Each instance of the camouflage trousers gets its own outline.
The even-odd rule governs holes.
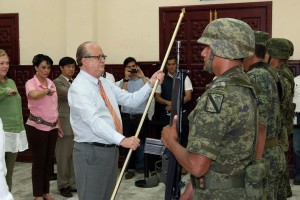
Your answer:
[[[205,190],[195,189],[192,198],[192,200],[255,200],[247,197],[247,196],[244,188],[232,188],[234,189],[220,190]]]
[[[286,200],[288,192],[291,192],[291,188],[289,180],[289,174],[288,161],[288,157],[287,153],[285,153],[286,161],[286,169],[280,178],[279,182],[278,183],[279,185],[277,195],[277,200]]]

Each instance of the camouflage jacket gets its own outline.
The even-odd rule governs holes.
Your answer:
[[[280,108],[281,116],[281,131],[279,136],[280,138],[280,144],[284,151],[288,151],[289,146],[288,137],[289,134],[292,134],[294,128],[293,121],[295,113],[296,104],[293,103],[294,89],[295,84],[294,79],[294,75],[291,69],[287,63],[285,63],[280,65],[275,68],[279,76],[282,90],[282,95]]]
[[[280,65],[275,68],[280,78],[283,92],[283,95],[281,101],[281,106],[282,122],[282,126],[286,128],[287,134],[291,134],[293,131],[293,121],[295,108],[295,104],[293,103],[294,89],[294,84],[295,86],[294,79],[294,75],[292,71],[287,63],[283,63],[285,64]]]
[[[284,166],[285,161],[284,157],[284,153],[279,145],[270,145],[269,141],[274,141],[274,138],[278,143],[278,139],[281,128],[280,124],[280,103],[278,94],[276,81],[274,79],[278,80],[276,73],[273,68],[264,62],[257,62],[250,67],[247,74],[251,80],[256,83],[259,89],[260,93],[258,96],[259,100],[259,107],[258,107],[260,123],[265,124],[267,128],[267,132],[266,145],[263,154],[263,158],[267,159],[270,165],[270,174],[275,177],[278,173],[283,171],[285,167]]]
[[[237,66],[228,70],[212,82],[205,93],[200,97],[196,107],[189,116],[190,127],[188,147],[188,151],[210,158],[212,162],[208,171],[204,176],[213,181],[211,182],[223,182],[229,177],[243,175],[246,167],[251,163],[255,152],[256,142],[257,114],[257,101],[255,97],[254,90],[251,85],[249,77],[244,72],[242,66]],[[224,190],[196,189],[193,198],[198,199],[246,199],[244,187]],[[248,86],[246,87],[237,81],[230,80],[243,80]]]
[[[267,128],[267,138],[278,138],[279,130],[278,126],[280,125],[280,104],[277,90],[277,86],[275,81],[273,77],[268,70],[273,70],[267,63],[263,62],[257,62],[250,67],[247,73],[252,82],[254,82],[258,85],[260,93],[258,96],[259,98],[259,108],[258,106],[260,123],[264,124]],[[277,72],[272,71],[275,73]]]

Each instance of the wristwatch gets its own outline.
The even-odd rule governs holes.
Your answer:
[[[129,80],[130,79],[125,79],[124,77],[123,82],[128,82]]]

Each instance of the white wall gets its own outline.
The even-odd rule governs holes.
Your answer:
[[[159,7],[166,6],[200,5],[205,4],[228,3],[256,2],[261,0],[208,0],[204,1],[194,0],[178,0],[132,0],[128,1],[112,0],[86,0],[82,1],[76,0],[38,0],[28,0],[24,1],[16,0],[0,0],[0,13],[19,13],[20,35],[20,60],[21,64],[30,64],[34,55],[38,53],[44,53],[50,56],[54,61],[56,65],[62,56],[71,56],[75,58],[76,49],[82,42],[90,40],[97,41],[108,56],[106,63],[111,64],[121,64],[126,56],[135,56],[140,61],[159,61]],[[295,47],[294,56],[290,59],[300,60],[300,43],[299,34],[300,28],[296,20],[300,18],[300,12],[297,11],[300,6],[300,0],[273,0],[273,16],[272,33],[273,37],[284,37],[289,39],[294,43]]]

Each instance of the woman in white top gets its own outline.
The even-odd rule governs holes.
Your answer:
[[[11,193],[10,193],[7,185],[5,175],[6,177],[6,167],[4,155],[5,155],[4,139],[4,135],[3,126],[1,118],[0,119],[0,199],[3,200],[13,200],[13,197]]]

